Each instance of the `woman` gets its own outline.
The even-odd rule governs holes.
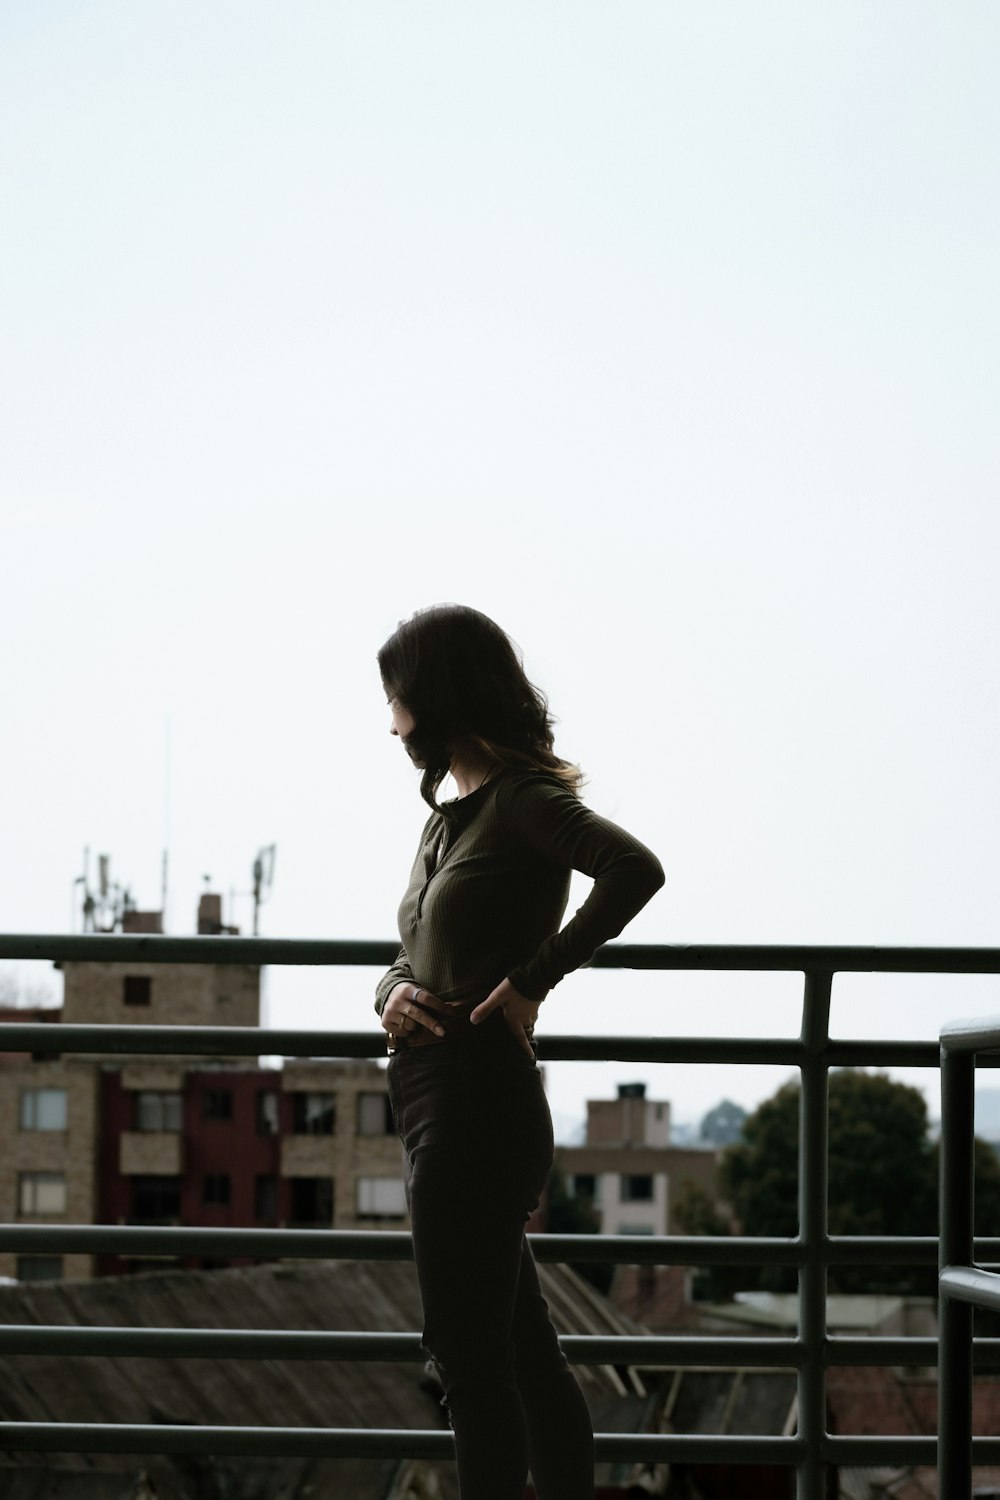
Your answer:
[[[377,987],[376,1008],[390,1040],[389,1093],[405,1153],[414,1254],[424,1312],[423,1341],[440,1374],[454,1428],[461,1500],[521,1500],[529,1467],[540,1500],[584,1500],[593,1495],[593,1446],[589,1415],[579,1387],[558,1347],[523,1230],[552,1166],[552,1128],[531,1041],[541,1004],[552,987],[617,934],[664,882],[659,862],[640,842],[587,809],[579,797],[580,771],[553,754],[552,723],[544,696],[528,682],[511,641],[493,621],[471,608],[446,604],[421,611],[400,626],[377,654],[395,734],[422,775],[421,792],[431,808],[398,917],[403,948]],[[575,917],[560,930],[573,868],[593,877],[594,886]],[[435,794],[449,772],[459,797],[439,805]]]

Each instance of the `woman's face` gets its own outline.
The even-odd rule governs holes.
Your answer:
[[[388,701],[391,713],[391,720],[390,733],[404,740],[412,733],[415,727],[415,719],[408,709],[403,706],[396,697],[390,696]]]
[[[406,752],[416,767],[421,768],[421,763],[416,758],[413,750],[409,742],[409,738],[415,727],[415,719],[413,715],[406,707],[402,705],[397,697],[389,693],[388,699],[391,715],[390,733],[400,739]]]

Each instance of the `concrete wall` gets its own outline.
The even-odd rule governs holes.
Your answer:
[[[257,966],[218,964],[123,964],[73,961],[63,964],[64,985],[63,1024],[197,1025],[257,1027],[260,1021],[260,970]],[[125,1004],[125,979],[131,977],[147,977],[151,984],[149,1005]]]

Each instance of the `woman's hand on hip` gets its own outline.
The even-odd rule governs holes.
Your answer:
[[[438,1036],[444,1036],[446,1030],[441,1020],[449,1014],[446,1005],[425,988],[409,981],[403,981],[396,985],[390,993],[381,1013],[381,1026],[392,1036],[405,1036],[419,1026],[423,1026]]]
[[[506,978],[471,1012],[470,1021],[475,1025],[486,1019],[491,1012],[498,1008],[502,1009],[506,1022],[519,1044],[529,1057],[535,1059],[530,1040],[537,1020],[540,1002],[533,1001],[522,995]]]

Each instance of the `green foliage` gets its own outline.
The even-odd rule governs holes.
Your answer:
[[[686,1235],[697,1236],[724,1236],[730,1233],[729,1222],[718,1210],[713,1199],[700,1184],[688,1177],[683,1179],[674,1197],[671,1217],[675,1228]],[[695,1268],[693,1294],[696,1301],[726,1301],[747,1285],[746,1268],[738,1265]]]
[[[935,1235],[937,1231],[937,1149],[928,1139],[927,1109],[921,1092],[883,1076],[847,1069],[831,1073],[829,1091],[829,1228],[832,1235]],[[724,1153],[720,1181],[742,1231],[749,1235],[790,1236],[798,1232],[797,1191],[799,1084],[787,1083],[746,1120],[743,1142]],[[830,1290],[936,1293],[935,1273],[929,1269],[835,1268],[830,1273]],[[993,1232],[1000,1219],[1000,1162],[985,1143],[976,1141],[977,1232]],[[773,1289],[791,1289],[795,1274],[775,1268],[758,1271],[756,1284]]]

